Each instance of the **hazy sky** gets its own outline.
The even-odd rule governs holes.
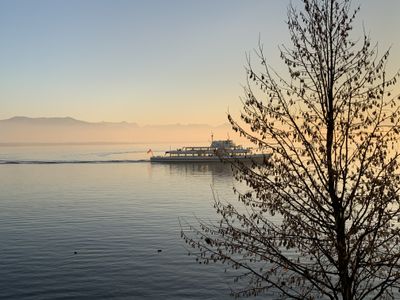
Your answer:
[[[0,0],[0,120],[18,115],[37,117],[68,116],[89,121],[129,121],[141,124],[192,123],[220,124],[226,121],[226,110],[236,113],[240,108],[241,84],[245,83],[245,53],[256,47],[260,34],[271,65],[279,67],[281,63],[277,46],[287,41],[286,12],[289,0],[148,0],[144,1],[124,0]],[[353,2],[363,5],[358,20],[370,32],[373,41],[379,41],[381,49],[392,45],[391,64],[400,67],[400,35],[399,0],[364,0]],[[292,0],[294,5],[300,4],[299,0]]]

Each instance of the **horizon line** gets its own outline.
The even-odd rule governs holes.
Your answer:
[[[41,116],[43,117],[36,117],[16,115],[14,116],[3,119],[0,119],[0,121],[9,121],[15,119],[28,119],[32,120],[43,119],[63,119],[67,120],[67,119],[85,123],[94,124],[108,123],[111,124],[123,124],[136,125],[140,127],[164,126],[196,126],[203,125],[213,127],[218,127],[226,125],[229,125],[229,122],[225,122],[217,124],[201,123],[179,123],[181,122],[173,123],[169,123],[159,124],[155,123],[151,124],[140,124],[136,122],[132,121],[103,121],[105,120],[99,121],[88,121],[73,117],[69,116],[59,117],[54,116],[50,117]]]

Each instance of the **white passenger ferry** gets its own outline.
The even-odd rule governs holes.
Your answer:
[[[269,157],[269,154],[257,154],[252,152],[251,148],[246,148],[234,144],[232,140],[228,139],[229,140],[219,140],[213,141],[209,147],[184,147],[180,149],[166,151],[164,156],[152,156],[150,159],[151,162],[169,162],[173,163],[178,162],[214,162],[235,161],[235,160],[252,162],[250,161],[260,162]]]

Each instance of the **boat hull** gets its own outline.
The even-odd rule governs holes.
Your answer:
[[[191,157],[187,156],[154,156],[150,158],[150,161],[156,163],[213,163],[236,162],[234,161],[248,162],[252,162],[261,163],[271,155],[264,154],[252,154],[254,155],[240,156],[227,156],[223,157],[215,156],[195,156]]]

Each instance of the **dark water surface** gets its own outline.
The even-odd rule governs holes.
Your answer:
[[[194,216],[216,218],[212,206],[213,198],[210,185],[214,186],[220,197],[227,199],[234,199],[232,192],[233,180],[229,167],[217,164],[211,165],[192,164],[170,165],[142,163],[95,164],[0,164],[0,299],[222,299],[231,299],[229,285],[232,281],[219,265],[197,265],[192,256],[188,256],[183,242],[180,238],[180,230],[178,218],[183,217],[194,220]],[[13,157],[11,149],[1,150],[0,159],[32,159],[26,156]],[[63,159],[58,155],[53,155],[52,159]],[[38,153],[35,159],[44,157]],[[125,155],[122,159],[133,159]]]

